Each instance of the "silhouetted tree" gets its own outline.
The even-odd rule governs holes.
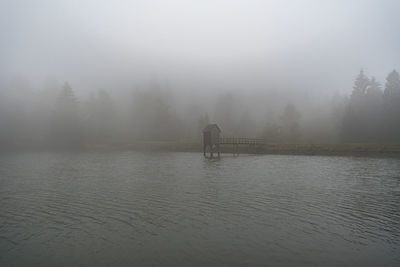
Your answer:
[[[137,90],[134,92],[133,103],[133,129],[137,138],[145,140],[155,140],[159,141],[176,140],[183,137],[184,133],[182,130],[183,126],[183,123],[178,114],[171,106],[172,98],[171,93],[163,89],[158,84],[154,84],[144,90]]]
[[[384,108],[385,120],[385,129],[387,141],[398,142],[400,141],[400,77],[399,73],[394,69],[386,78],[386,84],[383,96],[385,109]]]
[[[80,120],[79,111],[79,105],[77,100],[74,94],[72,89],[66,81],[63,87],[57,100],[54,114],[53,115],[51,126],[51,139],[54,146],[65,148],[75,148],[81,146],[83,143],[83,138],[82,125]]]
[[[365,118],[366,98],[367,90],[370,84],[370,80],[364,74],[363,70],[361,70],[356,79],[354,83],[352,93],[350,97],[349,106],[347,107],[343,122],[343,133],[342,131],[343,140],[347,142],[358,142],[367,140],[365,129],[367,128],[366,124],[368,123]]]
[[[371,142],[383,141],[383,135],[382,137],[383,129],[383,100],[382,96],[383,94],[380,83],[377,82],[373,76],[369,83],[365,96],[365,101],[363,109],[362,118],[364,120],[365,128],[363,129],[365,133],[364,134],[366,137],[366,141]]]
[[[400,77],[399,73],[395,70],[394,70],[387,76],[386,80],[386,84],[385,88],[384,93],[385,104],[390,108],[395,107],[393,106],[398,106],[398,101],[400,97]]]
[[[359,104],[361,105],[364,99],[364,97],[367,91],[367,89],[370,83],[369,79],[365,75],[363,70],[361,70],[354,83],[353,90],[350,98],[353,105],[357,105]]]

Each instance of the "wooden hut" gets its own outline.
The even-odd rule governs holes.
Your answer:
[[[217,124],[208,124],[203,130],[203,152],[204,156],[206,156],[206,152],[207,146],[209,147],[210,151],[210,156],[213,157],[213,153],[216,148],[218,155],[219,158],[220,154],[220,146],[219,142],[220,138],[220,133],[221,131]]]

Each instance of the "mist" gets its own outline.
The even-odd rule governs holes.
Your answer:
[[[339,266],[400,266],[400,0],[0,0],[0,266]]]
[[[65,142],[69,146],[94,145],[140,141],[199,141],[202,128],[209,123],[218,123],[226,136],[260,137],[272,143],[398,142],[399,120],[397,114],[400,105],[398,75],[400,53],[397,46],[400,41],[398,12],[400,5],[397,1],[287,1],[18,1],[1,1],[0,6],[0,125],[2,146],[49,146]],[[357,84],[357,80],[362,80],[366,84]]]

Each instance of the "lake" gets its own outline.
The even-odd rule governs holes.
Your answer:
[[[223,155],[221,159],[204,159],[201,153],[188,153],[116,151],[110,152],[80,152],[60,153],[40,152],[0,154],[0,266],[288,266],[315,265],[326,266],[400,266],[400,159],[385,158],[259,155],[241,155],[237,157]]]

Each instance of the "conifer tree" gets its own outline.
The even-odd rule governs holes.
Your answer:
[[[82,137],[82,127],[79,114],[79,104],[70,85],[66,82],[63,87],[57,100],[56,107],[52,120],[51,134],[51,138],[54,145],[59,147],[68,148],[74,148],[78,146],[81,146],[83,141]]]
[[[386,83],[384,93],[383,95],[385,112],[385,127],[386,137],[388,141],[395,142],[400,142],[400,77],[399,73],[394,69],[386,78]]]
[[[353,88],[353,89],[350,100],[353,105],[355,105],[354,109],[359,107],[358,106],[362,105],[364,100],[364,96],[366,95],[368,86],[370,85],[370,81],[369,81],[368,77],[366,77],[363,70],[361,70],[354,83]]]
[[[343,121],[342,134],[344,141],[351,142],[355,142],[364,141],[365,128],[364,111],[366,104],[366,97],[368,88],[370,85],[370,80],[365,75],[363,70],[361,70],[354,82],[353,89],[350,99],[349,105],[347,108]]]

